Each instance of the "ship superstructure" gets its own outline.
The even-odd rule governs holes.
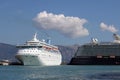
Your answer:
[[[37,39],[37,33],[34,34],[36,35],[34,35],[32,40],[26,42],[25,44],[21,45],[17,45],[18,51],[16,55],[16,58],[24,65],[33,65],[46,66],[59,65],[61,64],[62,58],[60,51],[59,51],[57,46],[54,46],[50,44],[50,40],[47,40],[47,42],[44,40],[41,41]]]
[[[97,42],[99,41],[95,38],[93,38],[91,43],[85,44],[79,47],[76,53],[75,54],[75,55],[71,60],[70,64],[75,65],[120,65],[120,36],[116,34],[113,34],[113,36],[115,40],[112,42]]]

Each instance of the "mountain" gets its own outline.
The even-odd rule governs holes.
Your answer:
[[[0,60],[5,60],[16,61],[17,59],[15,57],[16,54],[18,49],[17,49],[15,45],[6,44],[4,43],[0,43]],[[66,63],[70,63],[69,62],[74,55],[78,47],[78,45],[66,46],[57,45],[62,55],[62,62]]]
[[[17,50],[16,46],[8,44],[2,43],[0,43],[0,60],[7,60],[5,59],[12,61],[16,61],[15,57],[14,57],[18,49]]]
[[[65,63],[69,63],[71,59],[74,55],[77,50],[77,49],[79,45],[75,45],[67,46],[62,46],[58,45],[58,47],[62,55],[62,62]]]

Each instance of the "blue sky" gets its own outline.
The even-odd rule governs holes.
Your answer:
[[[112,34],[115,33],[120,34],[120,0],[1,0],[0,3],[0,43],[6,43],[15,45],[19,43],[21,44],[28,40],[32,39],[33,34],[36,32],[38,33],[38,38],[41,39],[45,38],[46,39],[48,34],[50,36],[53,44],[65,45],[82,44],[89,42],[90,42],[91,38],[94,37],[98,38],[99,41],[112,41],[113,39]],[[41,21],[39,26],[35,24],[40,22],[38,22],[37,22],[33,19],[37,18],[37,14],[44,13],[45,11],[47,15],[52,14],[53,17],[57,16],[55,19],[61,16],[62,14],[64,19],[68,19],[67,21],[63,22],[61,22],[60,26],[61,25],[65,25],[63,23],[70,25],[71,25],[74,23],[69,24],[69,21],[68,17],[74,21],[75,18],[79,18],[77,19],[81,20],[83,19],[87,21],[78,23],[82,26],[78,26],[79,25],[75,23],[73,26],[66,28],[67,26],[63,28],[67,29],[65,32],[65,30],[60,29],[60,27],[59,24],[56,24],[56,26],[58,25],[59,26],[58,28],[54,27],[50,28],[49,27],[48,25],[52,26],[50,22],[50,24],[46,25],[43,23]],[[74,31],[74,25],[76,25],[77,27],[75,28],[80,28],[80,33],[78,29],[75,34]],[[77,31],[80,36],[74,37],[76,35]],[[82,34],[85,32],[82,30],[86,30],[86,34]],[[48,20],[48,18],[46,18],[42,20]],[[50,16],[49,15],[49,20],[51,20]],[[112,31],[113,27],[115,29]],[[70,32],[66,33],[66,31],[68,31]],[[45,26],[46,26],[48,27],[46,29]],[[44,26],[40,26],[42,25],[44,25]],[[67,30],[70,29],[72,30]],[[102,25],[103,23],[103,27]],[[112,30],[111,28],[112,26]]]

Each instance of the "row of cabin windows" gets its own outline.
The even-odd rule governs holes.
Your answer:
[[[36,51],[32,50],[34,51],[28,50],[24,50],[24,52],[38,52],[40,51]]]
[[[43,49],[49,52],[53,52],[58,53],[60,51],[56,50],[48,49]]]
[[[18,46],[18,48],[42,48],[42,46]],[[52,48],[44,47],[45,49],[52,50]],[[55,49],[56,49],[56,48],[55,47]]]
[[[34,48],[30,48],[30,50],[24,50],[24,52],[40,52],[38,51]],[[58,53],[58,51],[54,50],[48,50],[46,51]]]
[[[19,46],[16,48],[42,48],[42,46]]]
[[[85,46],[81,46],[84,48],[120,48],[120,45],[83,45]]]
[[[109,54],[113,55],[112,54],[116,55],[120,55],[120,49],[118,48],[113,48],[115,49],[111,48],[87,48],[83,49],[79,48],[76,54],[77,55],[99,55],[97,54],[104,55],[111,55]]]

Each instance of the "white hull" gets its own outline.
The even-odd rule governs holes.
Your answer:
[[[42,53],[38,55],[24,54],[25,55],[18,54],[17,53],[16,58],[23,63],[23,65],[29,65],[34,66],[32,65],[39,66],[47,66],[60,65],[61,63],[61,59],[62,61],[61,56],[62,55],[55,53]]]

